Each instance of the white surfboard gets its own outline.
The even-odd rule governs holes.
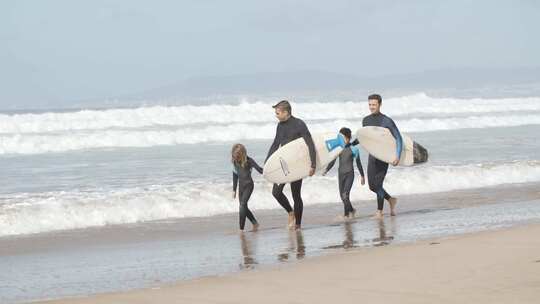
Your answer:
[[[380,160],[388,163],[392,163],[396,156],[396,143],[395,139],[387,128],[371,126],[361,127],[357,132],[357,138],[364,149],[371,155]],[[402,133],[401,133],[403,144],[399,165],[404,166],[409,166],[426,162],[428,158],[428,152],[424,147],[414,141],[408,136]]]
[[[292,182],[308,176],[311,166],[308,148],[303,138],[299,138],[281,147],[272,154],[265,163],[263,170],[263,177],[270,182],[279,184]],[[345,144],[343,136],[338,133],[326,133],[312,135],[314,143],[316,155],[316,170],[323,169],[340,154],[343,149]]]

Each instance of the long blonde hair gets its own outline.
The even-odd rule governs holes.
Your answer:
[[[240,167],[245,167],[245,166],[247,162],[247,152],[245,146],[241,144],[238,143],[233,145],[231,152],[231,160],[233,164],[236,164],[242,166]]]

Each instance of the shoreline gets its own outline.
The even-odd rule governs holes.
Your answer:
[[[147,289],[87,296],[83,298],[74,298],[37,302],[37,303],[60,304],[74,303],[83,304],[118,303],[236,303],[250,299],[263,303],[326,303],[333,301],[352,303],[361,299],[370,303],[449,303],[537,303],[540,293],[540,238],[534,236],[540,234],[540,223],[523,226],[438,238],[411,243],[339,252],[307,259],[281,267],[266,267],[253,271],[247,271],[219,276],[211,276]]]
[[[237,212],[200,217],[174,218],[141,222],[49,231],[35,233],[0,236],[0,255],[24,253],[30,247],[35,251],[50,249],[50,242],[53,241],[55,247],[61,247],[82,246],[78,239],[95,238],[101,244],[105,245],[112,242],[140,242],[150,237],[154,239],[172,240],[179,237],[195,239],[207,234],[229,234],[237,232]],[[464,208],[489,204],[497,204],[503,202],[516,202],[540,199],[540,181],[514,184],[505,184],[492,187],[484,187],[468,189],[461,189],[441,192],[399,195],[398,214],[448,208]],[[316,225],[326,225],[336,222],[343,222],[335,218],[343,213],[342,201],[324,203],[304,206],[304,227]],[[286,217],[276,201],[276,209],[252,209],[261,220],[261,230],[272,229],[286,225]],[[359,218],[371,218],[376,206],[376,198],[369,200],[352,201],[354,207],[358,210]],[[385,216],[388,216],[388,207],[385,203]],[[246,222],[246,231],[249,231],[250,223]],[[517,190],[519,196],[514,195]],[[192,229],[195,224],[197,229]]]
[[[30,236],[0,239],[0,279],[0,301],[4,303],[22,303],[47,299],[60,299],[94,294],[121,293],[198,280],[210,277],[233,276],[253,268],[256,272],[274,268],[286,268],[290,265],[344,252],[371,250],[375,247],[391,247],[437,239],[536,223],[540,222],[540,194],[537,183],[487,189],[481,189],[443,193],[405,196],[400,199],[401,206],[397,217],[387,217],[381,222],[369,218],[373,205],[356,202],[361,217],[348,221],[338,220],[334,217],[341,213],[343,206],[339,203],[311,207],[305,210],[306,224],[299,234],[285,229],[285,218],[282,210],[260,211],[265,224],[260,231],[239,236],[236,232],[237,214],[205,218],[163,222],[143,223],[133,225],[68,231]]]

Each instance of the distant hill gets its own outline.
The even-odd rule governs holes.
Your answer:
[[[220,76],[197,77],[131,94],[114,96],[98,99],[71,101],[69,106],[56,106],[65,109],[124,107],[151,105],[205,104],[209,103],[232,102],[247,96],[258,98],[262,97],[271,99],[292,98],[296,101],[311,100],[326,100],[338,98],[355,99],[373,92],[380,92],[385,97],[424,92],[432,96],[475,97],[540,96],[540,67],[525,68],[467,68],[434,70],[415,73],[370,77],[313,70],[312,71],[275,72]],[[50,108],[55,107],[53,103]]]
[[[197,97],[213,95],[262,94],[341,91],[408,90],[466,89],[490,86],[509,86],[536,83],[540,83],[540,67],[535,68],[493,69],[479,69],[481,68],[435,70],[409,74],[402,74],[374,77],[365,77],[349,74],[344,74],[319,71],[308,71],[273,73],[263,73],[227,76],[221,77],[202,77],[189,79],[181,82],[156,88],[131,95],[129,98],[151,99]]]

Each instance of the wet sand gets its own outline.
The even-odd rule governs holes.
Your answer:
[[[284,267],[247,272],[219,277],[208,277],[159,288],[49,302],[58,304],[73,303],[83,304],[116,303],[240,303],[246,301],[261,303],[356,303],[360,302],[373,303],[538,303],[540,299],[540,237],[540,224],[527,226],[420,242],[416,243],[344,252],[310,259]]]

